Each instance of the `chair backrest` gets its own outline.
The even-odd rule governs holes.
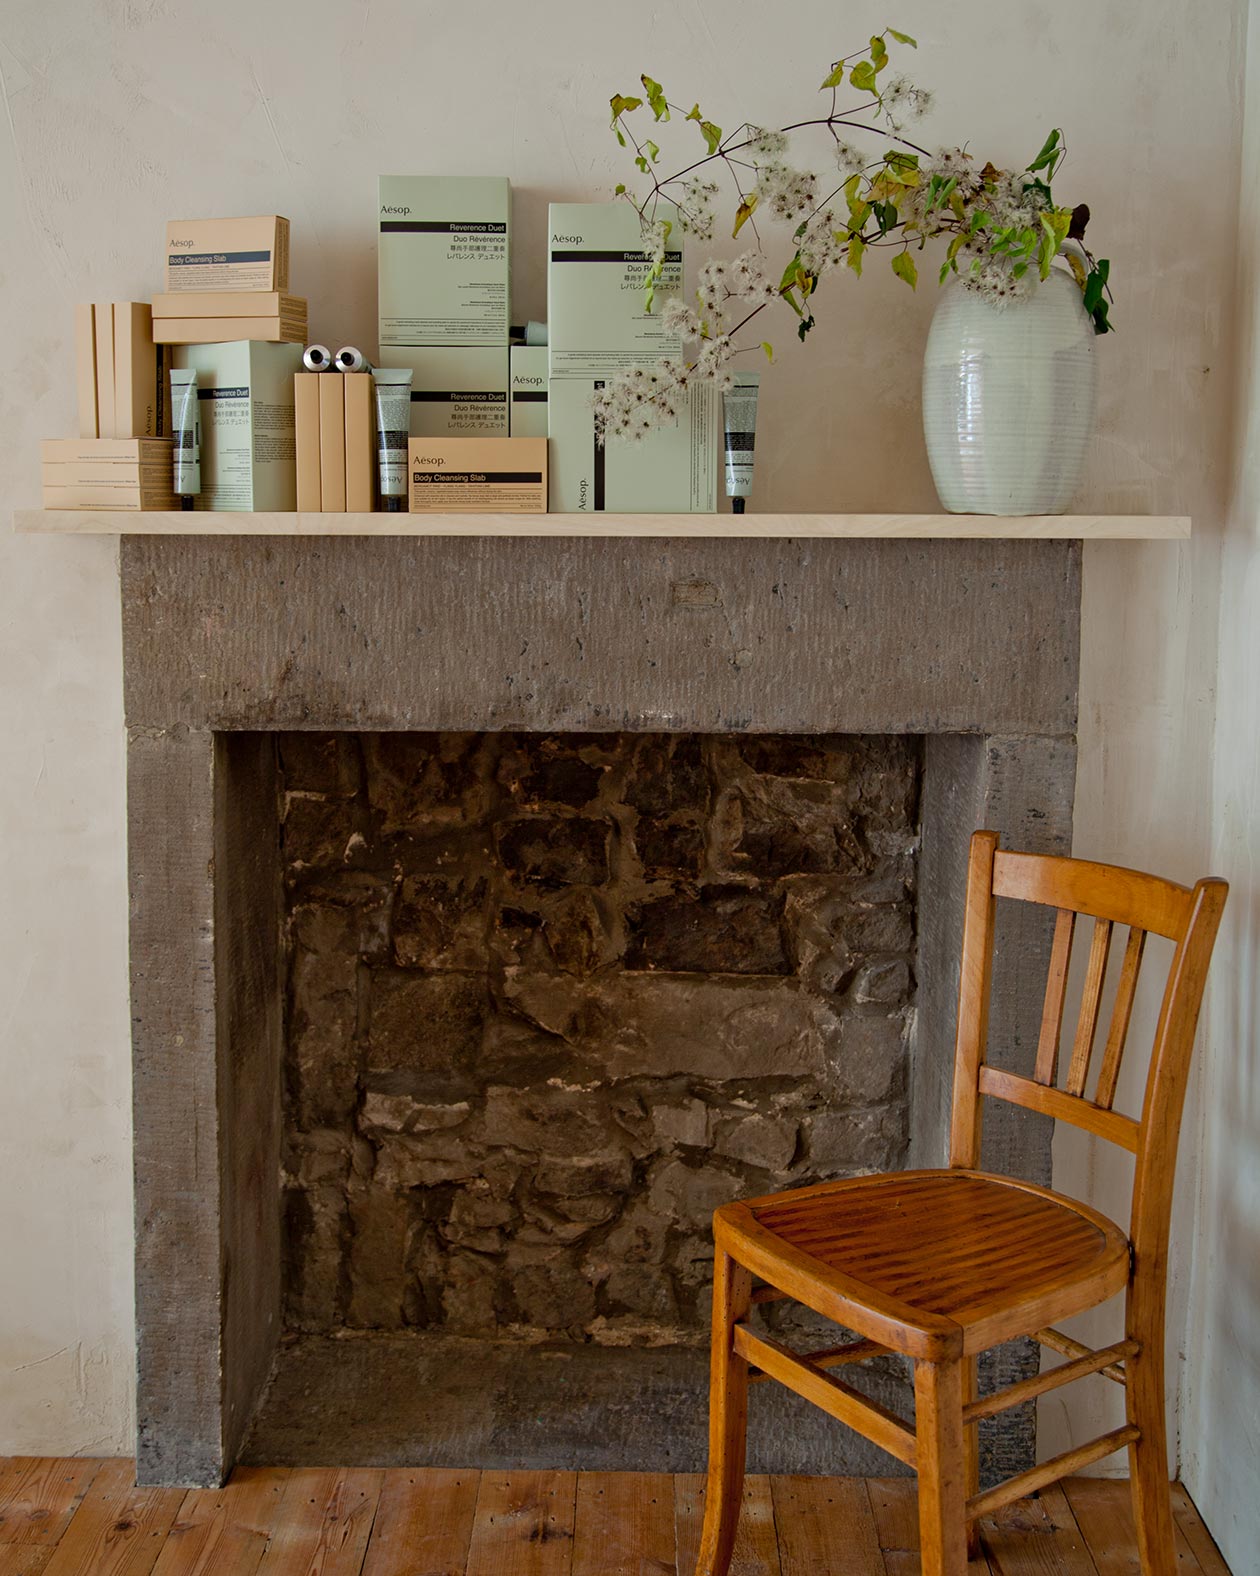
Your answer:
[[[1003,851],[996,832],[977,831],[971,843],[964,925],[950,1158],[951,1167],[976,1167],[980,1162],[981,1100],[994,1097],[1070,1123],[1130,1150],[1136,1157],[1130,1234],[1135,1251],[1162,1261],[1166,1248],[1176,1150],[1194,1036],[1210,958],[1228,890],[1225,881],[1207,877],[1190,889],[1152,875],[1082,860]],[[1000,897],[1057,910],[1035,1068],[1030,1079],[989,1065],[986,1058],[996,903]],[[1141,1115],[1136,1120],[1113,1109],[1148,932],[1166,937],[1174,943],[1152,1047]],[[1078,918],[1093,918],[1081,1005],[1069,1055],[1061,1057],[1060,1048],[1070,959]],[[1087,1093],[1114,933],[1127,927],[1113,1009],[1103,1042],[1102,1059],[1092,1097]]]

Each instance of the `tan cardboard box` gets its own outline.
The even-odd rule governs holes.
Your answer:
[[[335,373],[319,373],[317,377],[319,403],[321,500],[323,512],[346,512],[345,401],[343,375]]]
[[[372,512],[374,508],[377,461],[374,413],[373,380],[370,374],[352,373],[341,375],[344,387],[345,488],[346,508],[347,512]]]
[[[112,303],[95,303],[93,308],[94,334],[96,353],[96,379],[98,422],[98,433],[101,438],[112,438],[117,436],[115,425],[115,382],[113,312]]]
[[[542,438],[440,438],[423,437],[409,439],[409,477],[410,511],[420,513],[545,513],[547,509],[547,440]]]
[[[170,439],[75,439],[45,440],[41,445],[41,466],[45,507],[145,510],[175,509],[179,506],[172,489],[172,444]]]
[[[99,420],[97,400],[97,379],[94,315],[92,303],[80,303],[75,306],[75,325],[78,421],[80,437],[99,438]]]
[[[167,224],[166,283],[167,293],[243,291],[287,291],[289,274],[289,221],[280,215],[173,221]]]
[[[117,302],[113,304],[114,400],[114,437],[162,437],[170,434],[169,356],[163,347],[154,343],[152,311],[147,303]]]
[[[296,509],[300,512],[319,512],[322,507],[321,478],[321,448],[319,384],[321,379],[333,374],[301,372],[294,376],[295,410],[295,438],[297,481]]]
[[[152,312],[155,319],[166,318],[254,317],[305,318],[308,312],[308,299],[280,291],[189,291],[156,294],[152,300]]]
[[[158,318],[153,319],[153,333],[156,343],[183,345],[221,343],[249,340],[275,342],[306,343],[308,325],[305,317],[291,319],[259,316],[240,317]]]

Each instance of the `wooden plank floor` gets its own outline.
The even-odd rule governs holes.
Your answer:
[[[703,1512],[703,1479],[692,1475],[375,1469],[239,1469],[223,1490],[135,1489],[130,1461],[0,1457],[0,1576],[675,1576],[691,1576]],[[731,1576],[917,1576],[919,1568],[913,1479],[750,1478]],[[971,1566],[971,1576],[1118,1576],[1139,1571],[1126,1482],[1076,1478],[983,1522],[983,1555]],[[1178,1576],[1230,1576],[1184,1488],[1173,1493],[1179,1543]]]

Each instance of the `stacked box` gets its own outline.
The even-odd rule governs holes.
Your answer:
[[[169,438],[139,438],[105,439],[80,438],[43,440],[40,448],[44,507],[48,509],[82,509],[132,511],[173,510],[179,506],[172,489],[173,444]]]
[[[509,410],[509,430],[512,437],[548,437],[548,384],[549,352],[547,345],[512,345],[510,352]]]
[[[299,372],[294,377],[297,487],[296,506],[300,512],[372,512],[374,507],[376,454],[372,379],[369,373]]]
[[[275,291],[244,292],[220,291],[159,294],[152,299],[153,337],[159,344],[197,344],[249,339],[267,342],[295,342],[305,344],[308,332],[308,310],[306,298]]]
[[[168,293],[219,292],[285,292],[289,283],[289,221],[280,215],[173,221],[167,224],[166,287]]]
[[[413,368],[410,434],[417,437],[504,437],[508,436],[510,188],[504,177],[380,176],[379,181],[378,294],[380,363]]]
[[[393,347],[388,353],[389,365],[412,368],[410,436],[414,437],[507,437],[509,433],[509,353],[507,347]]]
[[[294,377],[301,369],[302,348],[294,344],[270,344],[246,339],[236,342],[178,346],[172,351],[175,368],[196,370],[202,431],[201,454],[202,489],[195,502],[197,510],[270,512],[296,509]]]
[[[147,302],[80,303],[75,310],[79,436],[83,438],[157,438],[170,434],[169,352],[155,340],[151,312]]]
[[[167,344],[198,344],[256,340],[264,342],[307,342],[307,299],[289,293],[289,221],[280,215],[238,218],[174,221],[167,225],[166,291],[152,300],[156,341]]]
[[[552,203],[549,210],[548,299],[548,428],[551,444],[551,507],[561,512],[711,512],[716,509],[720,425],[720,404],[711,385],[694,385],[678,400],[678,417],[631,446],[613,441],[598,443],[593,398],[611,376],[683,353],[682,341],[663,327],[660,308],[683,289],[682,233],[675,210],[662,203],[656,216],[670,224],[662,275],[656,284],[652,311],[647,310],[645,289],[654,263],[636,210],[627,202],[606,204]]]

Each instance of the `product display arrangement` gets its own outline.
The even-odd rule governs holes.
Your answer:
[[[628,372],[650,379],[657,361],[682,349],[661,311],[684,290],[681,226],[662,257],[628,203],[551,203],[548,218],[547,323],[510,323],[511,193],[506,177],[380,176],[377,360],[355,346],[309,342],[308,301],[289,292],[289,221],[280,215],[173,221],[167,225],[164,289],[147,302],[93,303],[76,307],[79,437],[45,442],[41,458],[46,509],[467,513],[711,513],[717,508],[719,448],[726,412],[727,491],[740,513],[751,485],[758,377],[745,373],[726,396],[704,381],[680,393],[673,422],[658,423],[635,443],[603,439],[595,402],[609,379]]]

